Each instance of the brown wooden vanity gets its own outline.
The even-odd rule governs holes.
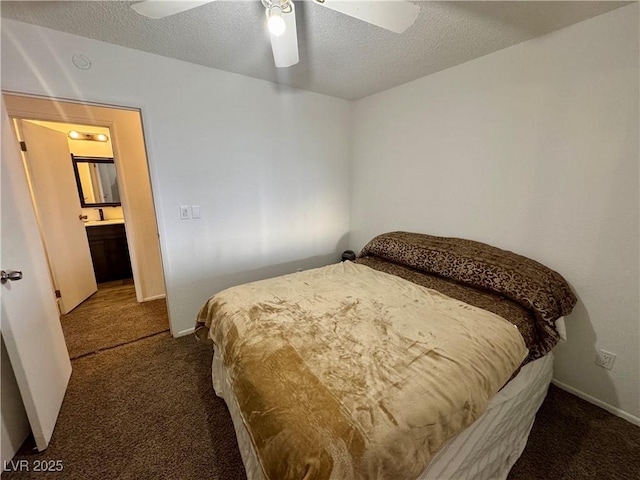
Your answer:
[[[132,278],[132,271],[124,223],[110,223],[102,224],[99,222],[91,222],[94,224],[86,226],[87,235],[88,239],[97,282],[99,283]]]

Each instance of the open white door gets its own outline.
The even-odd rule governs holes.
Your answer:
[[[1,201],[1,229],[0,268],[7,273],[13,272],[14,280],[6,280],[0,284],[1,310],[1,328],[7,349],[38,449],[45,450],[51,438],[71,373],[71,365],[65,343],[49,273],[24,170],[17,143],[3,101],[0,114],[2,118]],[[22,272],[22,279],[17,280],[18,272]]]
[[[67,140],[65,134],[22,120],[21,125],[21,133],[27,149],[25,155],[37,216],[47,255],[54,285],[60,296],[58,301],[61,313],[66,314],[98,290],[86,232],[81,216],[81,206]]]

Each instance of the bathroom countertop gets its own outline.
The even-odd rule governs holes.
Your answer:
[[[98,226],[105,225],[124,224],[124,219],[108,219],[104,220],[97,220],[85,221],[85,227]]]

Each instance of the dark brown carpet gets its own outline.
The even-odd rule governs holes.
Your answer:
[[[128,479],[174,479],[245,480],[245,475],[226,404],[213,393],[210,375],[211,351],[209,346],[198,343],[191,336],[175,339],[164,333],[73,361],[74,371],[50,447],[43,453],[33,453],[28,440],[14,460],[58,460],[65,464],[61,474],[23,473],[4,473],[1,478]],[[640,428],[552,386],[540,411],[527,447],[509,476],[509,480],[637,479],[640,468]]]
[[[224,402],[215,395],[211,382],[211,348],[198,342],[191,336],[173,339],[167,332],[75,360],[71,380],[49,448],[41,453],[33,453],[29,440],[13,460],[28,459],[33,466],[33,460],[62,460],[65,469],[59,474],[25,473],[3,473],[2,478],[121,479],[192,479],[233,480],[246,478],[237,446],[232,424]]]
[[[547,396],[538,413],[525,450],[512,469],[508,480],[551,479],[555,480],[584,479],[638,480],[640,476],[640,428],[600,408],[556,387],[551,385]]]
[[[61,322],[70,358],[74,359],[84,355],[127,343],[138,339],[169,330],[169,325],[165,299],[160,299],[141,303],[137,302],[133,283],[119,281],[106,284],[100,284],[98,291],[68,314],[61,316]]]

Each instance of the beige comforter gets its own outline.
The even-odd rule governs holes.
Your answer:
[[[230,375],[240,411],[267,479],[412,479],[421,474],[438,448],[482,414],[490,398],[501,388],[528,354],[521,336],[512,324],[498,316],[394,276],[360,265],[348,262],[231,288],[213,296],[201,310],[198,320],[205,323]]]

